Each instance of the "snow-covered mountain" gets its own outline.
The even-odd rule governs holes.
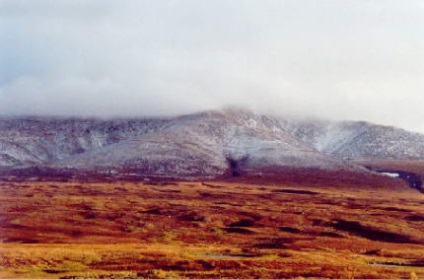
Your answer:
[[[225,110],[221,111],[211,111],[172,118],[152,119],[117,119],[113,120],[40,118],[4,118],[0,120],[0,168],[17,169],[37,166],[60,170],[80,170],[92,172],[103,172],[107,170],[116,172],[168,178],[210,178],[228,175],[277,173],[292,168],[300,169],[304,168],[334,171],[356,169],[351,165],[347,165],[343,158],[402,159],[424,160],[424,135],[409,132],[399,129],[358,122],[291,121],[275,117],[256,114],[242,110]]]

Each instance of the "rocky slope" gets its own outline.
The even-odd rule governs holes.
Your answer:
[[[349,158],[359,160],[424,160],[424,135],[422,134],[409,132],[405,130],[393,127],[377,125],[365,122],[355,122],[351,121],[339,122],[313,121],[296,121],[289,122],[285,121],[285,129],[291,133],[294,137],[323,153],[338,158]]]
[[[344,158],[403,159],[424,160],[424,135],[412,133],[399,129],[358,122],[289,121],[241,110],[227,110],[223,111],[212,111],[166,119],[125,119],[113,120],[38,118],[5,118],[0,120],[0,168],[19,169],[37,166],[58,170],[77,170],[91,172],[117,172],[123,174],[139,174],[152,177],[175,178],[211,178],[227,175],[260,174],[265,175],[269,173],[275,174],[290,169],[315,169],[331,171],[356,169],[356,167],[346,164]]]

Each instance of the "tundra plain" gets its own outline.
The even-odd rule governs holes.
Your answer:
[[[46,181],[0,182],[0,278],[267,278],[318,278],[424,278],[424,195],[404,185],[380,186],[334,182],[327,184],[320,182],[310,183],[288,182],[275,183],[241,180],[237,181],[187,182],[130,182],[126,181],[70,182]]]

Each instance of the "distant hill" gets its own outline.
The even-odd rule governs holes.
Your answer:
[[[117,119],[109,120],[66,118],[0,118],[0,167],[4,170],[21,170],[33,168],[101,173],[116,173],[149,177],[190,179],[203,178],[216,178],[224,176],[264,176],[280,174],[292,170],[308,170],[365,172],[363,168],[352,163],[355,160],[403,160],[424,161],[424,135],[410,132],[392,127],[381,126],[363,122],[336,122],[296,120],[289,120],[276,117],[256,114],[245,110],[222,110],[205,112],[171,118],[141,119]]]

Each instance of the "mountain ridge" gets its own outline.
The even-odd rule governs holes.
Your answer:
[[[202,178],[214,178],[230,174],[234,176],[245,175],[267,176],[271,174],[278,174],[290,169],[314,169],[333,172],[339,170],[363,172],[363,168],[350,163],[346,159],[362,160],[366,159],[381,160],[391,159],[424,161],[424,135],[392,127],[382,126],[364,122],[339,122],[304,120],[290,120],[272,116],[256,114],[247,110],[231,110],[208,111],[174,117],[114,119],[104,120],[89,118],[0,118],[0,168],[11,170],[37,167],[55,170],[70,170],[90,172],[116,172],[137,174],[141,176],[154,177],[191,179]]]

